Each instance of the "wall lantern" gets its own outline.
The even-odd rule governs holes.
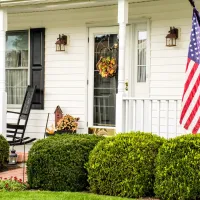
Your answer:
[[[169,33],[166,37],[166,45],[167,47],[171,47],[176,46],[176,41],[178,38],[178,29],[174,27],[170,27],[170,29]]]
[[[59,33],[59,38],[57,38],[57,40],[55,44],[56,44],[56,51],[65,51],[65,45],[67,45],[67,36],[63,34],[61,36]]]
[[[10,153],[9,156],[9,163],[7,164],[12,165],[16,165],[17,163],[17,155],[15,150],[13,149],[15,148],[13,148]]]

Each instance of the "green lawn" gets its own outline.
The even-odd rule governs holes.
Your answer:
[[[26,192],[0,192],[0,199],[5,200],[127,200],[131,198],[126,198],[114,197],[97,195],[93,194],[83,193],[62,192],[48,192],[40,191],[30,191]]]

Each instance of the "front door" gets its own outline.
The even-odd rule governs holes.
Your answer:
[[[106,128],[110,128],[115,127],[116,123],[115,121],[116,105],[116,95],[118,88],[118,26],[111,27],[89,28],[89,72],[88,95],[88,127]]]

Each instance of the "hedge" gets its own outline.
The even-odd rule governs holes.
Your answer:
[[[6,139],[1,135],[0,136],[0,169],[1,171],[5,163],[8,158],[9,154],[9,145]]]
[[[177,199],[175,200],[182,199],[186,200],[199,199],[200,197],[200,135],[184,135],[186,136],[181,136],[174,139],[171,139],[164,144],[160,149],[156,161],[156,175],[155,188],[155,192],[158,197],[162,199]]]
[[[77,134],[70,135],[68,134],[63,134],[50,137],[46,139],[40,140],[33,145],[29,153],[27,164],[27,168],[28,182],[31,188],[38,188],[46,190],[59,191],[80,191],[84,190],[88,187],[87,176],[87,172],[85,168],[84,169],[84,164],[88,161],[89,153],[100,140],[102,140],[102,137],[94,136],[95,135]]]
[[[165,140],[155,135],[148,133],[133,132],[131,133],[122,134],[115,136],[117,137],[108,138],[98,143],[94,150],[90,153],[89,160],[86,166],[88,171],[88,179],[90,186],[90,190],[95,193],[116,196],[137,198],[138,197],[153,196],[154,174],[155,162],[154,162],[157,155],[158,150]]]

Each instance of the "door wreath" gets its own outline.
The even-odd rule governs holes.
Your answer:
[[[96,66],[97,66],[97,69],[102,78],[106,78],[115,76],[117,69],[117,62],[115,58],[113,57],[108,56],[106,57],[101,56],[99,61],[98,62]]]
[[[96,63],[96,67],[100,74],[102,78],[106,78],[110,77],[110,78],[115,76],[117,71],[117,58],[116,60],[117,54],[117,48],[108,48],[104,47],[106,48],[102,48],[100,52],[100,58],[97,64]]]

